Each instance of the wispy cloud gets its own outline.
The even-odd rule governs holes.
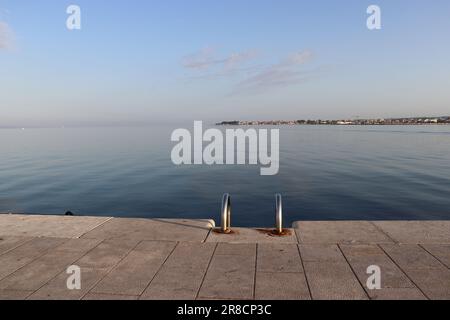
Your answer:
[[[227,77],[233,77],[238,78],[236,85],[232,90],[232,94],[241,94],[265,92],[272,89],[294,85],[308,81],[319,73],[320,68],[306,70],[304,66],[314,59],[314,54],[309,50],[299,51],[288,55],[277,63],[269,65],[250,63],[255,61],[258,56],[257,50],[250,50],[241,52],[222,57],[217,54],[214,48],[210,47],[206,47],[198,52],[185,57],[182,62],[184,68],[189,69],[195,73],[191,75],[191,79],[210,80]]]
[[[196,53],[187,56],[183,58],[182,64],[185,68],[197,70],[202,70],[207,69],[213,65],[217,63],[214,58],[215,54],[215,50],[211,47],[207,47]]]
[[[277,63],[264,68],[240,82],[235,88],[234,93],[255,93],[278,87],[283,87],[305,82],[312,78],[317,70],[305,70],[300,68],[312,60],[314,56],[312,52],[308,50],[294,53]]]
[[[210,47],[206,47],[198,52],[187,56],[183,58],[182,64],[185,68],[198,71],[209,71],[214,68],[217,71],[225,71],[235,70],[240,67],[245,63],[251,60],[257,56],[257,52],[254,50],[250,50],[242,52],[234,53],[227,56],[219,56],[214,48]]]
[[[239,67],[243,64],[256,58],[258,54],[256,50],[248,50],[248,51],[237,53],[232,53],[229,57],[224,60],[224,64],[225,70],[234,70]]]
[[[13,48],[13,44],[14,40],[13,33],[7,23],[0,21],[0,50],[8,50]]]

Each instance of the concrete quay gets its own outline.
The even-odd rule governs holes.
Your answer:
[[[450,221],[388,221],[296,222],[284,237],[274,236],[270,231],[261,229],[234,228],[231,234],[218,233],[213,220],[128,219],[99,217],[79,217],[0,214],[0,299],[29,300],[63,299],[78,300],[166,299],[171,300],[223,300],[234,299],[257,300],[276,299],[291,300],[406,299],[410,300],[439,299],[450,300]],[[67,267],[77,265],[81,271],[81,290],[67,289]],[[370,290],[367,285],[369,266],[379,266],[381,273],[381,289]]]

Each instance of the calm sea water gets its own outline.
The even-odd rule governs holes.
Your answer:
[[[247,166],[173,166],[170,157],[171,148],[170,135],[175,127],[127,128],[0,130],[0,212],[62,214],[69,209],[79,215],[117,216],[124,217],[214,218],[218,223],[222,193],[232,193],[233,206],[232,219],[234,225],[247,226],[272,226],[275,212],[274,194],[280,192],[284,197],[284,213],[287,226],[294,220],[381,219],[450,219],[450,126],[335,127],[331,126],[281,127],[280,146],[280,173],[276,176],[259,176],[259,167]]]

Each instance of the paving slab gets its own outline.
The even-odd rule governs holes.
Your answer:
[[[164,267],[156,276],[142,295],[140,299],[145,300],[195,300],[205,275],[205,271],[198,269],[174,267]]]
[[[256,252],[257,244],[239,243],[238,244],[232,243],[218,243],[216,248],[215,255],[227,255],[248,256],[255,256]]]
[[[296,244],[258,244],[257,255],[257,272],[273,273],[277,272],[292,273],[302,273],[303,271],[302,263],[300,257],[298,248]]]
[[[61,271],[66,270],[68,266],[72,265],[74,262],[99,244],[100,240],[84,239],[71,239],[61,245],[50,250],[45,254],[15,272],[7,277],[0,281],[0,289],[11,289],[25,291],[34,291],[38,289],[60,273]]]
[[[103,217],[86,217],[38,215],[8,215],[0,214],[0,236],[31,237],[46,237],[69,238],[77,238],[88,232],[111,218]]]
[[[29,300],[79,300],[83,298],[95,284],[99,282],[108,273],[109,269],[91,268],[81,267],[81,290],[69,290],[67,287],[67,282],[69,275],[64,271],[57,276],[27,298]]]
[[[261,272],[257,272],[256,276],[255,295],[255,300],[310,300],[311,298],[305,276],[303,273]]]
[[[216,230],[212,231],[207,238],[206,242],[217,242],[232,243],[236,244],[241,243],[297,243],[297,239],[294,230],[288,228],[287,235],[283,236],[277,236],[272,234],[273,229],[261,229],[239,228],[233,228],[232,230],[233,232],[229,234],[223,234]]]
[[[102,301],[104,300],[109,301],[113,301],[132,300],[138,300],[139,296],[128,296],[120,295],[104,294],[100,294],[90,293],[85,296],[84,296],[82,300],[87,300]]]
[[[32,291],[28,291],[8,290],[0,290],[0,300],[25,300],[29,295],[33,293]]]
[[[442,263],[448,268],[450,268],[450,245],[437,245],[429,244],[427,245],[422,245],[422,247],[426,250]]]
[[[381,270],[381,283],[382,289],[393,288],[415,288],[414,284],[410,281],[406,275],[384,252],[381,248],[376,245],[358,245],[354,246],[350,245],[341,245],[342,250],[349,263],[361,282],[365,287],[366,291],[370,294],[370,290],[365,286],[368,279],[371,274],[366,273],[369,266],[378,266]]]
[[[366,244],[389,243],[393,243],[393,241],[384,233],[378,229],[375,225],[367,221],[307,221],[305,222],[295,222],[293,225],[300,243],[309,244],[355,244],[359,243]]]
[[[249,255],[214,255],[199,293],[199,298],[224,299],[254,299],[254,281],[255,275],[256,253]],[[229,245],[229,249],[232,250],[233,245]]]
[[[216,244],[212,243],[200,243],[188,242],[184,243],[182,242],[177,245],[175,249],[164,264],[164,267],[173,268],[198,269],[206,271],[208,265],[216,248]]]
[[[450,221],[380,221],[378,222],[372,222],[398,243],[409,244],[450,244]]]
[[[213,243],[179,243],[175,249],[142,295],[140,299],[163,300],[195,300],[197,296],[213,254],[217,245]]]
[[[105,240],[99,244],[96,248],[92,250],[75,262],[74,264],[81,267],[90,268],[106,269],[114,267],[118,263],[139,243],[135,240]]]
[[[69,290],[67,287],[67,280],[70,275],[63,271],[31,295],[28,299],[37,300],[78,300],[82,298],[114,268],[138,243],[136,240],[105,240],[78,260],[73,263],[81,268],[81,290]]]
[[[144,291],[175,247],[177,243],[173,242],[149,241],[142,242],[127,255],[113,270],[92,289],[90,293],[114,294],[123,295],[141,295]]]
[[[345,263],[346,261],[341,251],[337,245],[323,244],[300,244],[299,246],[301,257],[304,262],[314,262],[327,263],[334,262]]]
[[[13,250],[6,253],[0,256],[0,280],[1,280],[25,266],[29,263],[38,258],[49,250],[59,245],[68,240],[69,239],[49,238],[37,238],[18,247]]]
[[[435,300],[446,300],[450,299],[450,270],[444,265],[421,247],[417,245],[398,245],[400,246],[383,245],[382,247],[391,258],[407,275],[418,288],[425,294],[427,298]]]
[[[412,280],[429,299],[434,300],[450,300],[450,270],[446,268],[447,269],[436,269],[431,272],[425,269],[407,270],[406,272]]]
[[[428,300],[425,296],[421,291],[416,288],[386,288],[382,290],[375,290],[370,293],[370,298],[373,300]]]
[[[300,245],[299,248],[304,261],[305,275],[310,287],[312,299],[319,300],[366,300],[368,297],[346,260],[336,245],[319,245]],[[318,249],[320,250],[320,254],[312,253]]]
[[[306,276],[310,287],[312,298],[316,300],[367,300],[368,297],[350,268],[346,263],[328,263],[326,264],[314,262],[304,262]]]
[[[386,300],[396,298],[404,300],[408,300],[425,299],[425,297],[421,292],[411,281],[407,276],[384,252],[381,248],[376,245],[341,245],[342,250],[349,263],[371,299],[377,299]],[[369,266],[376,266],[380,268],[381,272],[381,289],[374,290],[367,287],[367,281],[371,275],[367,273]]]
[[[1,255],[18,247],[26,242],[34,238],[28,237],[0,237],[0,255]]]
[[[84,238],[107,239],[113,239],[158,241],[203,242],[206,238],[210,231],[214,226],[214,222],[210,220],[164,219],[140,219],[116,218],[110,220],[102,225],[87,233],[83,236]]]
[[[382,245],[381,247],[391,258],[395,262],[404,270],[430,269],[442,269],[444,266],[435,258],[431,255],[419,245],[405,245]]]

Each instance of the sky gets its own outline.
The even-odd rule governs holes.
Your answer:
[[[330,0],[303,1],[299,0],[131,0],[126,1],[48,0],[35,1],[15,0],[0,0],[0,127],[130,125],[177,123],[199,120],[214,122],[229,120],[382,118],[393,117],[450,115],[450,2],[446,0],[348,0],[344,1]],[[73,3],[81,8],[81,30],[67,30],[67,7]],[[377,4],[381,10],[381,30],[369,30],[366,25],[368,5]]]

